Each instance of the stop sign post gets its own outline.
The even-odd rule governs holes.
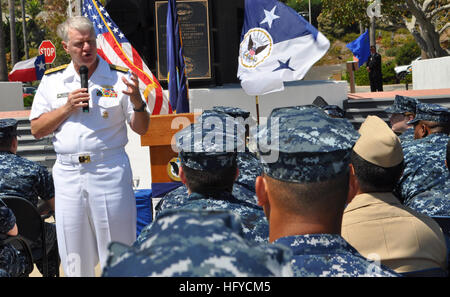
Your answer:
[[[48,64],[52,64],[54,61],[56,57],[56,49],[52,42],[49,40],[46,40],[42,41],[39,47],[39,55],[45,54],[45,63]]]

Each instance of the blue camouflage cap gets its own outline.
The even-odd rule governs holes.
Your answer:
[[[245,120],[246,119],[250,116],[250,112],[247,111],[237,107],[219,106],[214,106],[212,110],[218,112],[224,113],[234,118],[241,117]]]
[[[327,106],[323,106],[322,108],[328,115],[333,117],[344,118],[345,116],[345,111],[340,108],[339,106],[335,105],[325,105]]]
[[[177,150],[178,150],[181,163],[190,168],[197,170],[212,170],[222,168],[230,167],[236,164],[237,151],[245,151],[245,132],[239,123],[230,116],[226,114],[207,110],[197,118],[197,122],[189,126],[178,132],[175,136]]]
[[[179,208],[165,210],[149,225],[148,236],[141,242],[130,247],[118,242],[112,242],[108,247],[108,258],[102,276],[111,277],[125,276],[188,277],[227,277],[236,276],[243,277],[292,276],[291,262],[292,258],[292,252],[288,247],[275,243],[270,244],[258,243],[245,239],[244,225],[240,216],[229,210],[212,210],[198,209],[192,210]]]
[[[273,178],[290,182],[316,182],[328,180],[348,170],[351,149],[360,135],[347,119],[334,118],[330,117],[321,109],[312,105],[288,107],[274,109],[269,117],[267,124],[258,132],[258,148],[264,173]]]
[[[416,105],[420,102],[415,98],[403,96],[397,95],[396,94],[393,105],[390,106],[385,109],[385,112],[388,113],[392,114],[397,113],[402,113],[400,114],[407,112],[415,113],[416,111]]]
[[[15,119],[10,118],[8,119],[1,119],[0,122],[0,138],[19,135],[17,133],[17,129],[18,121]]]
[[[450,114],[448,109],[442,106],[437,104],[425,103],[417,103],[416,109],[415,118],[406,124],[413,124],[418,122],[422,120],[435,122],[442,123],[450,123]]]

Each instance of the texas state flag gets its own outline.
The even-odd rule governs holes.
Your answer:
[[[237,75],[241,81],[241,86],[248,95],[262,95],[284,89],[283,81],[301,80],[312,66],[328,51],[330,45],[329,40],[294,10],[279,1],[273,0],[245,0],[245,15],[241,38]]]
[[[24,61],[21,61],[15,64],[12,70],[8,75],[8,81],[14,81],[29,82],[39,80],[42,78],[46,69],[45,59],[45,55],[40,55]]]

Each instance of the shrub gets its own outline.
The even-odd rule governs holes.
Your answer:
[[[397,55],[398,49],[399,48],[394,47],[392,48],[390,48],[385,51],[386,56],[391,57],[395,57]]]
[[[415,41],[411,41],[406,43],[398,49],[398,51],[395,57],[395,62],[396,60],[397,65],[407,65],[411,63],[411,61],[421,55],[421,51],[419,47]]]
[[[383,83],[387,84],[391,84],[396,83],[396,75],[394,69],[395,65],[393,63],[389,62],[385,64],[383,62],[382,67],[382,69]]]
[[[346,34],[346,35],[342,37],[342,41],[346,43],[350,43],[350,42],[355,40],[361,35],[357,33],[350,33]]]
[[[355,72],[355,84],[359,86],[364,85],[370,85],[370,82],[368,72],[365,65],[363,65],[356,71]]]
[[[409,73],[403,77],[399,82],[400,83],[405,83],[403,84],[410,83],[408,84],[412,83],[412,73]]]
[[[29,95],[24,97],[23,99],[24,107],[31,107],[33,102],[34,97],[34,93],[33,95]]]
[[[382,69],[383,83],[386,84],[391,84],[396,83],[396,77],[394,69],[395,65],[389,62],[385,64],[383,62],[382,65]],[[355,84],[359,86],[371,85],[370,84],[369,75],[365,65],[363,65],[354,73],[355,79]],[[342,77],[343,80],[350,81],[350,76],[348,72],[345,72],[345,73]]]

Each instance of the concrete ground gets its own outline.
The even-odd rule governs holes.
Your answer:
[[[37,268],[35,264],[34,267],[34,269],[30,275],[28,276],[31,277],[42,277],[42,275]],[[100,264],[98,264],[95,268],[95,276],[97,277],[101,276],[101,272]],[[60,267],[60,277],[64,277],[65,276],[61,265]]]

